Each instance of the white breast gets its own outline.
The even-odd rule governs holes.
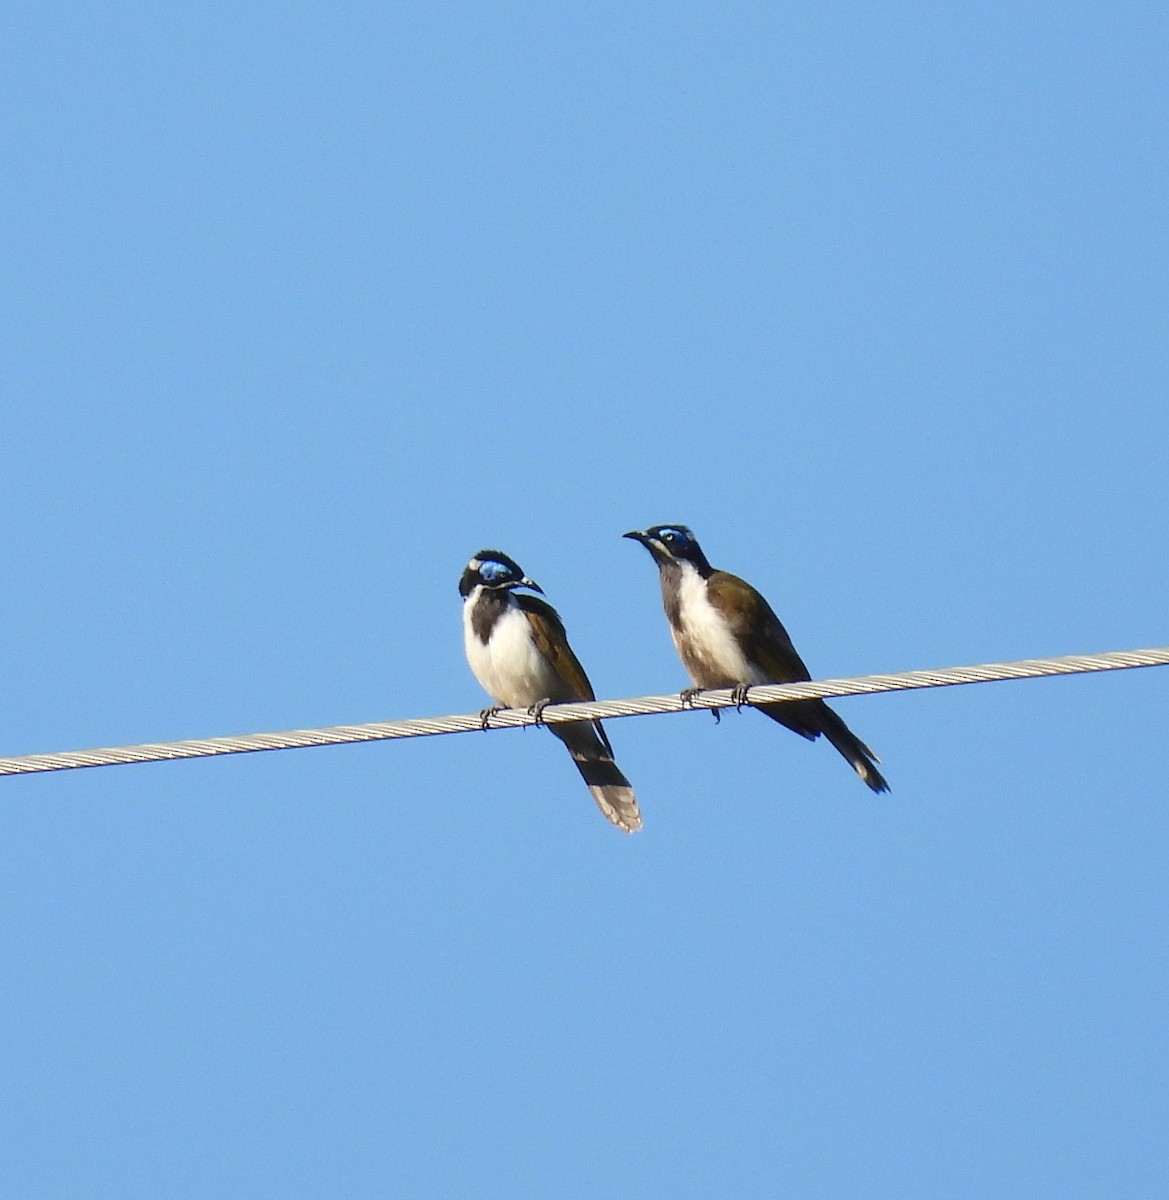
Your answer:
[[[723,617],[709,602],[706,592],[706,582],[691,564],[685,563],[682,569],[679,592],[679,616],[681,631],[672,631],[676,647],[695,684],[702,687],[727,687],[742,683],[753,684],[766,682],[763,673],[745,657]]]
[[[463,609],[464,643],[468,662],[475,677],[496,703],[511,707],[526,707],[557,694],[557,681],[549,665],[534,643],[528,618],[514,603],[509,603],[493,628],[488,643],[482,642],[472,628],[470,613],[482,589],[477,586],[466,598]]]

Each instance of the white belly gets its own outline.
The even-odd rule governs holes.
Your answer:
[[[675,645],[694,683],[702,687],[727,687],[739,684],[757,684],[767,682],[763,672],[744,655],[722,615],[707,600],[705,580],[688,563],[682,574],[679,596],[681,632],[672,630]]]
[[[470,612],[476,598],[474,591],[464,604],[463,617],[465,650],[468,662],[475,677],[496,703],[511,707],[527,707],[543,699],[554,698],[562,686],[532,639],[530,625],[526,616],[517,607],[509,606],[495,624],[488,643],[482,642],[472,629]]]

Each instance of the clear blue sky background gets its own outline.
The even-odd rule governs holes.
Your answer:
[[[5,13],[0,646],[3,754],[477,710],[485,701],[463,660],[456,578],[481,545],[505,548],[548,590],[602,696],[680,689],[650,560],[620,533],[661,520],[691,523],[716,564],[745,575],[771,599],[819,676],[1166,644],[1169,255],[1169,22],[1163,3],[841,4],[73,4],[13,3]],[[894,792],[875,799],[825,744],[809,745],[755,715],[649,717],[610,725],[619,761],[638,788],[647,828],[627,839],[602,822],[560,746],[532,730],[0,780],[2,1165],[12,1197],[1160,1197],[1168,1194],[1169,673],[1151,671],[841,701],[843,715],[882,755]]]

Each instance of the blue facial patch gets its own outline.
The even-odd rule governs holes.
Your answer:
[[[485,581],[493,582],[510,577],[514,574],[511,568],[505,564],[489,560],[482,563],[480,567],[480,574]]]

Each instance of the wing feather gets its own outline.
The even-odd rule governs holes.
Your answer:
[[[531,594],[512,594],[529,621],[534,640],[540,652],[552,667],[563,687],[563,694],[548,698],[558,702],[590,701],[596,698],[586,673],[569,645],[563,623],[551,605]]]
[[[749,659],[768,675],[770,681],[778,683],[806,681],[812,677],[783,625],[764,597],[746,581],[727,572],[716,571],[706,580],[708,600],[722,615]]]
[[[642,821],[633,789],[614,761],[610,741],[600,721],[552,725],[550,731],[566,745],[598,806],[607,819],[627,833],[641,828]],[[562,690],[548,699],[558,702],[595,700],[595,693],[583,668],[569,645],[563,623],[554,609],[543,600],[528,594],[514,594],[515,600],[528,619],[537,648],[553,669]]]

